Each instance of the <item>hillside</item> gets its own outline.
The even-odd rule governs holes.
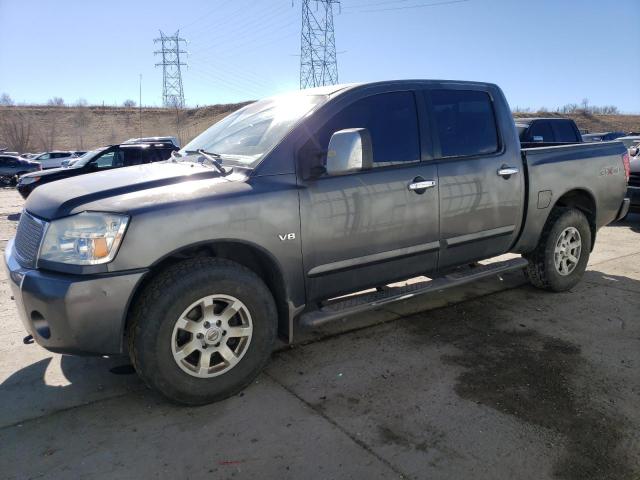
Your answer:
[[[97,146],[121,142],[132,137],[169,135],[178,137],[184,144],[224,116],[247,103],[206,106],[201,108],[180,110],[160,108],[143,108],[141,113],[137,108],[111,107],[65,107],[31,106],[0,107],[0,145],[22,152],[28,151],[65,150],[85,150]]]
[[[593,133],[600,132],[616,131],[633,132],[640,132],[640,115],[598,115],[582,112],[571,114],[565,114],[546,112],[539,112],[535,113],[514,113],[514,117],[519,118],[544,117],[554,117],[573,118],[580,129],[586,129]]]
[[[198,134],[229,113],[246,104],[246,103],[217,105],[198,108],[179,110],[159,108],[143,108],[141,113],[142,129],[140,129],[140,111],[135,108],[113,107],[71,107],[25,106],[0,107],[0,145],[21,152],[59,149],[64,150],[83,150],[102,145],[120,142],[132,137],[144,136],[171,135],[180,138],[183,145]],[[566,115],[546,113],[516,113],[515,117],[550,116],[568,116],[574,119],[580,128],[585,128],[592,132],[619,130],[626,131],[640,131],[640,115],[594,115],[582,112]]]

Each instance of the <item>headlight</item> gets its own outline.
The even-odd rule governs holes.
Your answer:
[[[25,185],[26,185],[39,181],[41,177],[21,177],[19,181],[20,184]]]
[[[129,220],[128,216],[119,214],[92,212],[84,212],[79,214],[53,221],[48,226],[40,252],[39,259],[56,262],[79,265],[91,265],[107,263],[114,258],[120,244]]]

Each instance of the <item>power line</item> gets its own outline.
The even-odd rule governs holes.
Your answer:
[[[302,0],[302,20],[301,43],[300,72],[300,89],[337,84],[338,80],[338,74],[333,15],[333,4],[340,4],[340,0]],[[316,8],[315,14],[311,6],[312,2]]]
[[[186,44],[186,40],[180,37],[179,30],[172,36],[167,36],[160,30],[160,38],[154,39],[154,43],[161,42],[161,50],[155,50],[154,55],[161,54],[163,60],[154,66],[163,66],[163,105],[166,107],[172,107],[183,108],[185,104],[183,85],[182,80],[181,67],[188,65],[181,62],[180,55],[188,53],[184,50],[181,50],[181,42]]]
[[[361,10],[355,9],[345,12],[345,14],[358,13],[363,13],[384,12],[402,10],[421,8],[455,4],[467,2],[471,0],[450,0],[444,1],[431,3],[402,6],[384,8],[380,8],[368,9],[364,6],[360,8],[366,8]],[[379,4],[382,5],[383,3]]]

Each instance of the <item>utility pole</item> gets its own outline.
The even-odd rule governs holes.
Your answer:
[[[340,0],[302,0],[301,60],[300,65],[300,89],[334,84],[338,83],[338,74],[333,15],[333,8],[334,4],[340,5]]]
[[[163,106],[168,107],[183,108],[185,104],[184,93],[180,67],[188,65],[181,62],[180,54],[187,54],[187,51],[181,49],[181,42],[186,44],[186,40],[180,37],[178,30],[173,36],[167,36],[160,30],[160,37],[153,40],[156,43],[161,42],[161,50],[156,50],[153,54],[162,56],[162,61],[154,65],[163,67]]]
[[[139,137],[142,137],[142,74],[139,74]]]

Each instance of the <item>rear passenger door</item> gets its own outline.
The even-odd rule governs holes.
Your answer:
[[[506,148],[501,132],[510,132],[513,138],[510,144],[518,145],[513,124],[508,130],[504,122],[513,122],[509,114],[509,119],[502,118],[502,127],[500,129],[492,95],[485,90],[461,89],[433,89],[427,92],[429,107],[434,125],[434,146],[439,178],[440,237],[441,245],[439,270],[507,252],[514,241],[521,221],[524,198],[524,181],[519,147]],[[515,173],[507,175],[508,169]]]

